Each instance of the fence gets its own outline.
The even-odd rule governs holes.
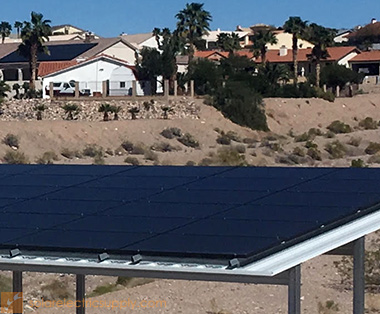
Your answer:
[[[86,81],[54,82],[44,82],[43,89],[43,94],[44,98],[49,98],[70,97],[74,98],[87,97],[99,97],[103,98],[112,97],[132,97],[147,96],[162,95],[167,97],[172,96],[178,96],[179,86],[177,81],[174,81],[172,86],[167,79],[163,83],[158,80],[156,86],[152,86],[151,82],[147,81]],[[194,97],[194,81],[191,81],[183,92],[181,93],[189,96]]]

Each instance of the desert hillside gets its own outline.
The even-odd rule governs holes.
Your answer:
[[[380,119],[380,94],[371,93],[350,98],[341,98],[332,103],[317,99],[265,99],[268,122],[271,132],[257,132],[237,125],[226,119],[212,107],[204,105],[202,99],[196,100],[197,114],[186,118],[173,117],[167,120],[162,118],[130,120],[127,114],[123,120],[102,122],[100,113],[96,121],[65,121],[61,119],[36,121],[0,121],[0,158],[3,162],[18,161],[23,158],[25,162],[77,164],[208,165],[296,166],[351,166],[353,159],[356,166],[378,166],[380,160],[380,131],[377,126]],[[283,287],[237,284],[160,280],[150,281],[133,279],[122,285],[114,278],[88,276],[87,282],[87,295],[103,301],[122,300],[165,300],[166,308],[134,309],[137,313],[176,313],[243,314],[286,313],[287,290]],[[303,265],[302,276],[302,300],[303,313],[350,313],[352,305],[352,292],[347,285],[342,285],[340,276],[332,263],[340,258],[322,256]],[[43,299],[48,300],[66,297],[72,299],[75,295],[75,278],[70,275],[31,274],[25,274],[25,291],[26,301]],[[72,313],[74,309],[36,309],[26,304],[26,311],[38,313]],[[374,313],[380,309],[378,297],[369,295],[367,307]],[[0,290],[10,288],[10,273],[4,272],[0,274]],[[86,313],[105,313],[104,309],[89,308]],[[17,139],[17,143],[4,141],[10,133]],[[125,313],[126,310],[114,308],[112,313]],[[337,120],[341,121],[331,128],[331,123]]]

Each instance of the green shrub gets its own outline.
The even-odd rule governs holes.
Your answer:
[[[188,161],[186,164],[186,166],[196,166],[196,163],[193,161]]]
[[[337,120],[333,122],[327,127],[327,129],[336,134],[340,134],[351,133],[352,131],[352,129],[349,125],[342,122],[338,120]]]
[[[49,152],[42,153],[44,154],[36,160],[36,163],[39,164],[53,164],[54,161],[59,161],[59,157],[58,156],[55,152],[51,151],[47,151]]]
[[[352,160],[351,165],[352,168],[362,168],[366,167],[364,161],[362,159],[358,159],[356,160]]]
[[[295,155],[301,157],[305,157],[306,155],[305,150],[300,147],[295,147],[293,150],[293,155]]]
[[[224,134],[223,134],[219,136],[218,137],[216,141],[218,144],[223,145],[230,145],[231,143],[231,139],[227,136]]]
[[[12,148],[12,147],[19,148],[19,137],[13,134],[9,133],[4,138],[2,142],[6,145]]]
[[[132,152],[134,148],[134,144],[132,142],[128,141],[124,141],[121,145],[121,147],[125,149],[128,153],[131,153]]]
[[[165,129],[159,134],[168,139],[178,138],[182,136],[182,132],[181,129],[177,128],[169,128]]]
[[[140,144],[138,145],[134,145],[132,151],[129,152],[130,154],[135,155],[144,155],[146,150],[145,147],[144,147]]]
[[[213,163],[219,166],[245,166],[247,165],[244,154],[242,155],[234,149],[226,147],[225,147],[218,150],[217,154],[214,158],[214,162]]]
[[[99,154],[95,156],[93,162],[94,165],[105,165],[105,160],[103,154],[99,155],[101,154]]]
[[[327,143],[325,146],[325,150],[330,154],[330,158],[335,159],[343,158],[346,155],[347,149],[344,144],[343,144],[337,140],[331,143]]]
[[[93,144],[89,144],[84,148],[83,153],[84,156],[94,158],[98,156],[103,156],[104,154],[103,148],[98,146],[99,145]]]
[[[365,148],[365,153],[369,155],[373,155],[379,152],[380,152],[380,143],[370,142],[370,143],[366,149]]]
[[[11,164],[29,164],[29,160],[25,154],[21,152],[17,151],[7,151],[3,158],[4,163]]]
[[[181,148],[179,147],[172,146],[171,144],[163,142],[159,142],[161,143],[155,143],[155,144],[151,146],[151,150],[161,152],[173,152],[181,150]]]
[[[199,143],[191,134],[187,133],[182,136],[182,137],[177,139],[179,142],[188,147],[197,148],[199,148]]]
[[[313,135],[311,135],[305,132],[305,133],[302,134],[294,137],[294,141],[297,142],[304,142],[312,140],[314,140],[315,136]]]
[[[351,137],[351,138],[347,143],[347,144],[355,147],[359,147],[362,140],[362,138],[358,137]]]
[[[318,148],[318,145],[315,143],[311,141],[307,141],[305,145],[305,148],[309,149],[310,148]]]
[[[371,156],[368,160],[368,163],[374,164],[372,163],[379,164],[380,164],[380,155],[375,155]]]
[[[240,154],[244,154],[246,152],[246,148],[245,145],[239,144],[241,145],[238,145],[234,146],[234,149]]]
[[[311,128],[310,130],[309,128],[308,134],[311,136],[322,136],[323,134],[323,132],[318,128]]]
[[[322,159],[322,155],[320,151],[316,148],[309,148],[307,152],[308,153],[306,154],[314,160],[321,161]]]
[[[128,157],[124,160],[126,164],[127,163],[130,164],[134,166],[138,166],[140,163],[138,159],[134,157],[128,156],[130,157]]]
[[[154,162],[158,162],[159,159],[157,154],[153,152],[150,150],[146,150],[144,154],[144,158],[147,160],[154,161]]]
[[[376,130],[378,127],[378,122],[373,120],[373,118],[369,117],[368,117],[363,120],[359,122],[359,127],[360,127],[366,130]]]
[[[331,131],[327,131],[324,135],[324,137],[328,138],[332,139],[330,138],[335,138],[336,136],[336,134]]]

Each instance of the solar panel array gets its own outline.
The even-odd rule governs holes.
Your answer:
[[[318,232],[327,231],[329,227],[365,214],[380,202],[380,170],[373,169],[261,168],[179,167],[78,166],[60,166],[56,165],[40,166],[18,166],[0,165],[0,248],[15,248],[45,251],[102,252],[125,254],[159,255],[164,257],[251,258],[259,257],[264,253],[282,250],[286,245],[298,242]]]
[[[97,45],[97,43],[84,43],[82,44],[56,45],[52,45],[48,46],[49,54],[41,53],[38,54],[38,62],[55,61],[65,61],[72,60],[89,50]],[[19,51],[15,51],[0,59],[0,63],[18,63],[27,62],[29,61],[18,52]]]

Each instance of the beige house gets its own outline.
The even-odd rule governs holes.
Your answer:
[[[82,34],[87,32],[87,31],[75,26],[69,24],[66,24],[62,25],[52,26],[52,35],[63,35]]]

